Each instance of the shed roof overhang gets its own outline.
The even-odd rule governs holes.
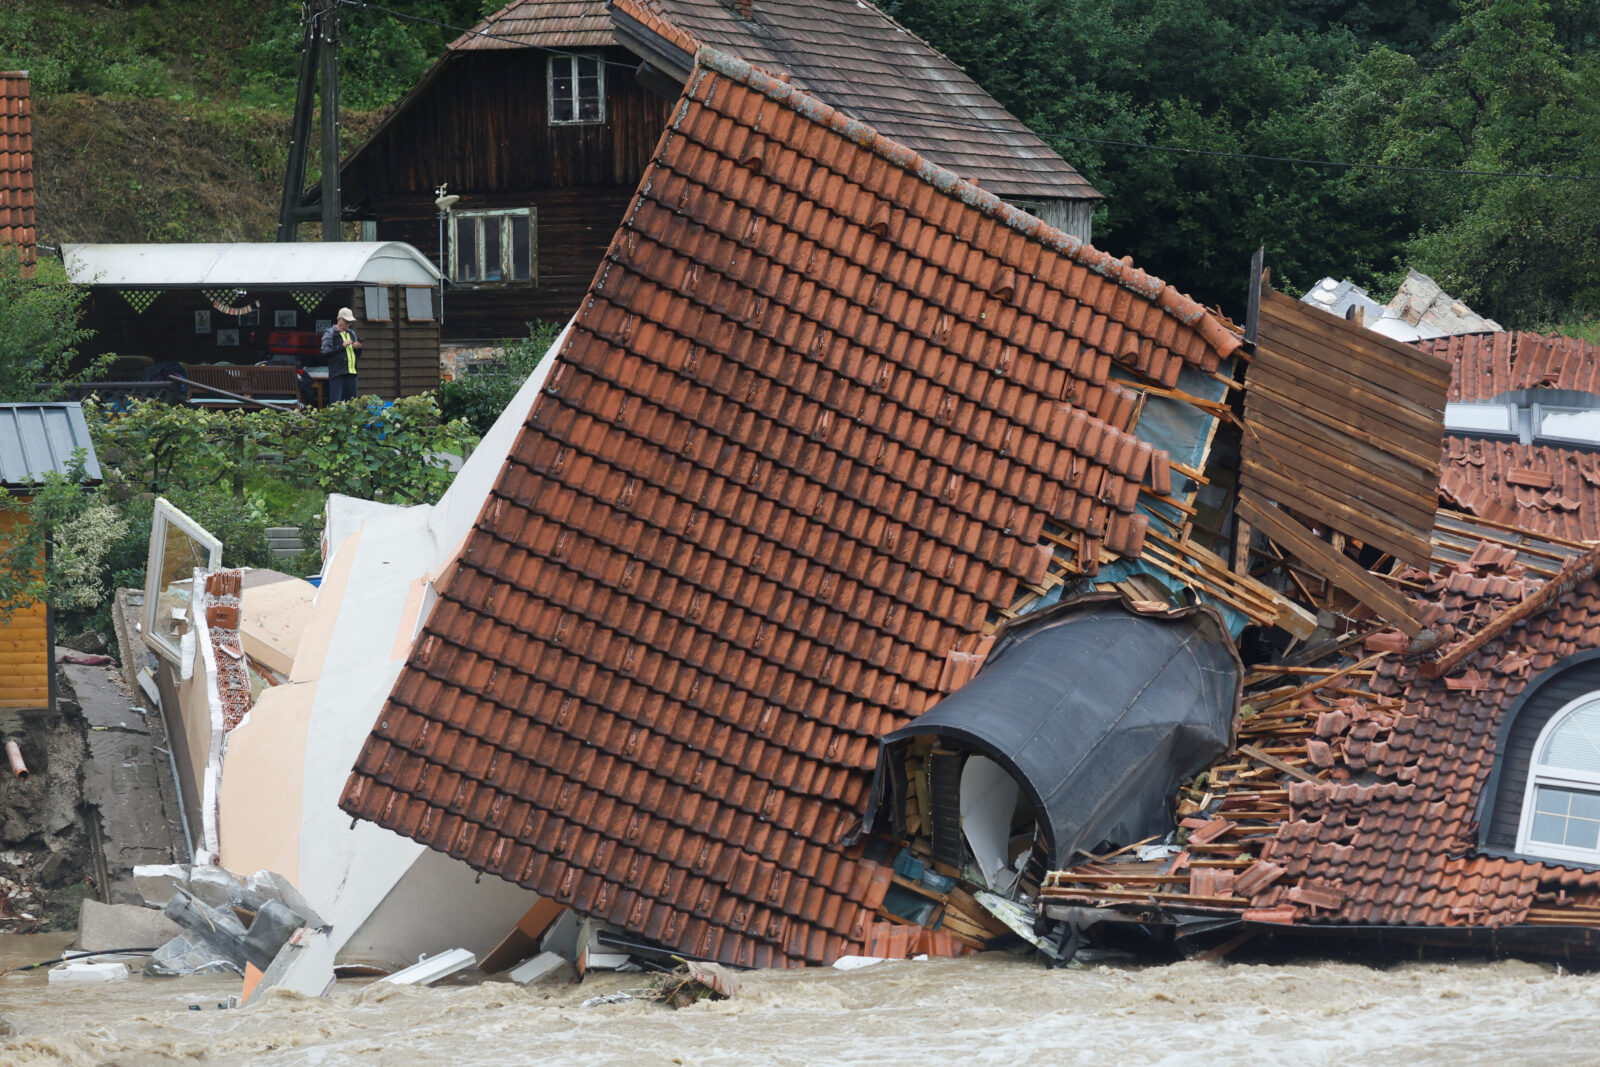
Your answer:
[[[57,403],[20,403],[0,404],[0,487],[24,493],[51,474],[72,474],[75,454],[83,452],[82,475],[86,484],[98,484],[102,477],[81,405],[76,402]]]
[[[401,242],[318,242],[256,243],[239,242],[178,244],[73,244],[62,247],[68,277],[76,284],[124,289],[150,288],[229,287],[248,289],[343,285],[435,285],[440,279],[439,271],[414,246]]]

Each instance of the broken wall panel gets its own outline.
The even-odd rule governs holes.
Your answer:
[[[1240,486],[1416,565],[1426,565],[1437,504],[1444,408],[1450,383],[1450,365],[1440,359],[1335,318],[1276,292],[1263,292],[1257,349],[1248,369]]]

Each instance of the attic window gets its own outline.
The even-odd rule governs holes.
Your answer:
[[[605,121],[604,66],[599,57],[561,54],[547,57],[549,124],[601,123]]]
[[[1550,719],[1535,744],[1524,797],[1517,849],[1518,853],[1555,860],[1572,860],[1589,864],[1600,863],[1600,693],[1589,693],[1567,704]]]

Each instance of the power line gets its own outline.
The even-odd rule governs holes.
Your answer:
[[[1335,161],[1254,153],[1157,145],[1131,141],[1052,132],[1049,137],[1062,140],[1182,155],[1253,160],[1349,170],[1371,170],[1395,173],[1433,174],[1446,176],[1573,181],[1600,181],[1600,175],[1505,171]],[[592,54],[536,45],[521,39],[453,25],[440,21],[399,11],[364,0],[337,0],[341,5],[373,9],[399,18],[542,52],[585,59],[632,71],[637,65],[603,58]],[[875,114],[895,116],[920,125],[959,130],[993,132],[993,125],[947,118],[935,118],[925,113],[893,108],[874,102],[872,109]]]
[[[1345,162],[1227,151],[1153,145],[1143,143],[1066,134],[1050,134],[1064,140],[1092,143],[1179,154],[1246,159],[1348,169],[1364,169],[1406,173],[1423,173],[1459,176],[1587,181],[1600,181],[1600,175],[1579,175],[1535,172],[1522,172]]]

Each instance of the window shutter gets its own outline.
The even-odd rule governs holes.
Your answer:
[[[435,318],[432,307],[432,301],[433,289],[425,287],[407,287],[405,291],[406,295],[407,319],[411,321],[431,321]]]
[[[385,286],[365,286],[364,290],[365,310],[365,318],[370,321],[389,321],[391,316],[389,301],[389,288]]]

